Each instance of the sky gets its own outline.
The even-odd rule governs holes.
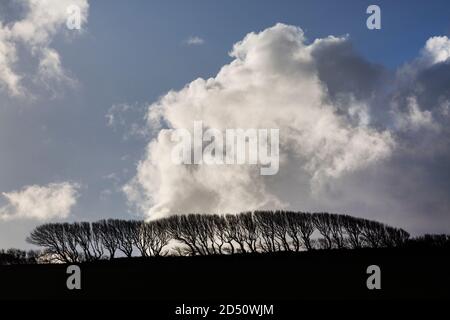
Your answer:
[[[0,3],[0,247],[30,247],[24,240],[32,228],[44,222],[84,220],[93,221],[104,218],[155,218],[183,212],[233,212],[263,208],[287,208],[295,210],[329,211],[365,217],[402,227],[414,234],[450,231],[450,154],[449,133],[450,69],[448,61],[450,54],[450,3],[446,1],[376,1],[381,10],[381,30],[369,30],[366,25],[368,1],[111,1],[63,0],[57,1],[7,0]],[[253,167],[212,167],[196,170],[172,166],[166,158],[171,144],[166,139],[171,130],[190,126],[195,119],[202,119],[209,126],[219,128],[251,126],[261,128],[280,127],[280,172],[274,177],[255,176]],[[67,8],[73,4],[80,10],[81,29],[69,30]]]

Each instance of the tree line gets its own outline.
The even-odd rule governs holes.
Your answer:
[[[41,253],[39,250],[31,250],[27,251],[14,248],[5,250],[3,249],[0,250],[0,265],[26,264],[37,264]]]
[[[399,247],[404,246],[409,238],[409,233],[402,229],[389,226],[379,222],[350,216],[327,213],[312,213],[285,211],[254,211],[231,215],[191,214],[187,215],[177,215],[153,221],[125,220],[109,219],[95,222],[49,223],[36,227],[27,238],[27,242],[44,248],[43,253],[46,259],[68,263],[106,259],[112,259],[119,255],[130,257],[138,255],[144,257],[168,255],[203,255],[290,251],[296,252],[305,250],[324,249]]]

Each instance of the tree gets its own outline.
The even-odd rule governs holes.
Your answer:
[[[224,254],[224,248],[225,244],[230,244],[230,251],[234,252],[234,248],[232,244],[232,240],[229,236],[229,234],[227,231],[228,227],[226,218],[222,215],[211,215],[210,218],[213,225],[212,229],[214,230],[213,242],[213,246],[216,246],[216,252],[220,254]]]
[[[225,216],[226,223],[227,227],[225,231],[227,239],[228,239],[228,243],[233,253],[234,253],[235,249],[233,245],[233,241],[237,244],[239,248],[238,250],[242,253],[246,253],[245,244],[245,233],[240,223],[239,219],[240,219],[238,215],[229,214]]]
[[[348,241],[350,245],[350,247],[354,249],[362,247],[361,246],[362,223],[363,220],[358,218],[352,217],[347,215],[343,215],[341,218],[341,222],[343,227],[345,231],[348,236]]]
[[[34,229],[26,240],[29,243],[46,248],[46,253],[54,260],[69,263],[78,262],[79,256],[76,246],[76,243],[73,238],[68,223],[63,224],[55,223],[49,223],[38,226]]]
[[[257,233],[260,238],[260,245],[261,249],[265,252],[274,252],[278,250],[275,238],[275,226],[274,217],[272,213],[267,211],[255,211],[253,214],[254,225],[255,225],[258,231]]]
[[[138,221],[134,220],[129,222],[131,225],[131,233],[132,241],[140,253],[142,257],[146,257],[149,256],[149,251],[148,244],[149,238],[146,234],[147,229],[146,231],[145,221]]]
[[[409,238],[409,233],[402,229],[392,227],[388,226],[385,226],[383,236],[382,242],[383,246],[388,247],[404,247]]]
[[[208,255],[217,253],[214,245],[215,229],[215,225],[212,220],[210,215],[198,214],[193,214],[188,216],[188,218],[190,225],[196,226],[197,237],[203,254]]]
[[[145,242],[145,247],[147,251],[149,256],[160,256],[164,247],[169,243],[170,239],[169,234],[165,228],[164,224],[160,221],[152,221],[148,222],[142,222],[141,227],[141,236],[142,240],[141,241]]]
[[[291,251],[291,248],[288,237],[289,237],[288,228],[289,228],[288,224],[288,220],[286,215],[286,211],[275,211],[273,214],[274,228],[275,228],[274,232],[276,240],[279,246],[281,245],[285,251]]]
[[[118,249],[118,240],[114,226],[113,220],[109,219],[110,220],[101,220],[97,222],[92,223],[92,228],[94,236],[98,245],[107,250],[109,254],[109,258],[112,259],[115,257],[116,252]]]
[[[259,236],[259,230],[253,216],[253,212],[246,212],[238,215],[238,225],[240,229],[239,232],[243,237],[244,241],[251,253],[257,252],[257,243]]]
[[[384,225],[378,222],[364,219],[361,224],[362,233],[362,237],[366,245],[367,246],[373,248],[377,248],[381,246],[384,235],[385,230]]]
[[[178,241],[186,245],[190,250],[190,255],[203,255],[204,253],[198,243],[197,234],[197,226],[194,224],[192,224],[192,220],[187,218],[187,216],[173,216],[162,220],[162,222],[165,226],[169,234],[173,239]]]
[[[129,258],[132,257],[134,241],[133,240],[133,228],[134,224],[133,221],[121,220],[110,220],[109,223],[112,229],[113,233],[116,238],[117,242],[117,248],[125,254],[125,256]]]
[[[323,241],[325,245],[325,249],[331,249],[333,244],[332,239],[332,228],[330,214],[328,213],[314,213],[313,216],[313,222],[315,226],[320,233],[323,237]]]
[[[311,238],[315,230],[314,220],[312,215],[309,213],[298,213],[295,218],[297,221],[301,239],[304,246],[307,250],[309,250],[313,249]]]
[[[297,252],[299,251],[301,246],[300,233],[300,226],[299,221],[301,217],[302,213],[296,213],[291,211],[287,211],[282,213],[284,217],[286,228],[287,235],[289,236],[292,242],[293,248],[293,250]]]
[[[54,223],[44,224],[35,228],[27,239],[29,243],[44,247],[43,252],[35,255],[12,249],[6,252],[0,252],[1,257],[0,262],[5,263],[42,260],[59,261],[68,263],[98,260],[104,256],[104,252],[108,252],[110,260],[114,258],[117,251],[121,251],[126,257],[132,257],[136,247],[143,257],[165,255],[164,248],[173,240],[181,245],[172,250],[181,255],[205,255],[241,252],[241,253],[254,252],[300,251],[302,247],[308,250],[314,249],[313,242],[317,240],[320,248],[330,249],[334,248],[341,249],[346,247],[359,248],[363,246],[375,248],[382,247],[401,247],[413,243],[423,244],[429,242],[434,245],[440,241],[449,243],[448,238],[435,236],[421,240],[409,241],[409,234],[405,230],[388,226],[378,222],[349,216],[326,213],[310,213],[286,211],[256,211],[241,213],[237,215],[213,215],[199,214],[179,215],[148,222],[133,220],[101,220],[96,222]],[[312,239],[316,229],[320,237]]]
[[[102,257],[104,252],[103,248],[100,243],[99,234],[94,232],[89,222],[76,222],[71,225],[70,229],[74,238],[76,242],[81,248],[83,252],[84,259],[89,261],[98,260]]]
[[[345,247],[346,243],[345,232],[345,228],[343,227],[342,218],[340,215],[334,214],[330,214],[328,217],[329,221],[332,240],[337,249],[341,249]]]

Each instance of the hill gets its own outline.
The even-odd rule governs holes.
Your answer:
[[[61,300],[80,299],[148,299],[164,301],[224,303],[228,301],[239,301],[243,302],[260,301],[273,302],[324,299],[409,299],[414,298],[436,299],[450,299],[450,259],[449,251],[445,249],[396,248],[368,249],[314,250],[306,252],[287,252],[225,255],[135,258],[122,258],[81,263],[81,290],[68,290],[66,286],[68,264],[45,264],[0,266],[0,299],[57,299]],[[381,290],[368,290],[365,282],[369,276],[366,272],[368,265],[378,265],[381,270]]]

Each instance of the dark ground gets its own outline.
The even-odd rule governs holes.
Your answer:
[[[292,253],[195,257],[132,258],[81,264],[82,289],[69,291],[66,287],[66,265],[20,265],[0,267],[0,299],[149,299],[163,301],[172,301],[195,302],[256,301],[260,302],[329,299],[450,299],[450,251],[438,250],[371,249],[362,250],[339,250]],[[366,286],[366,267],[373,264],[379,265],[381,269],[381,290],[368,290]]]

